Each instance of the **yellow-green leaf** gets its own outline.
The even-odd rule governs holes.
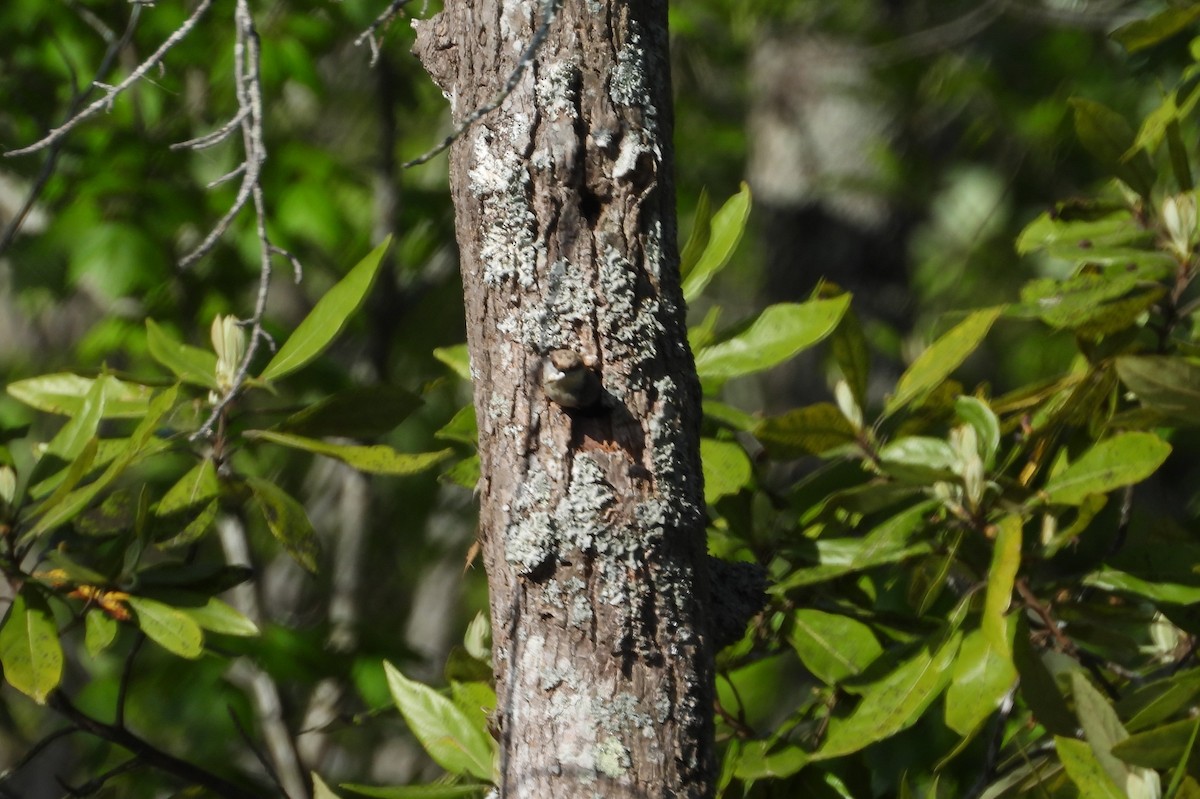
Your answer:
[[[155,600],[143,597],[131,596],[126,600],[136,613],[138,625],[147,636],[165,649],[182,657],[193,659],[200,657],[203,651],[203,635],[200,625],[188,615],[179,609]]]
[[[218,389],[216,377],[217,357],[213,352],[185,344],[172,337],[151,319],[146,319],[147,344],[150,355],[184,382],[212,389]]]
[[[107,375],[93,379],[67,373],[59,373],[31,378],[8,384],[6,391],[16,399],[40,411],[61,415],[76,416],[83,412],[84,399],[98,380],[103,383],[104,408],[103,413],[104,418],[132,418],[141,416],[147,411],[153,391],[151,387],[122,381]]]
[[[696,356],[697,372],[702,379],[722,380],[763,371],[784,362],[831,334],[849,307],[849,294],[832,299],[814,300],[800,304],[784,303],[768,306],[746,330],[731,338],[703,349]]]
[[[270,361],[260,377],[265,380],[277,380],[304,366],[323,352],[341,330],[348,319],[360,306],[374,281],[385,253],[391,242],[390,235],[361,261],[340,281],[324,295]]]
[[[885,412],[889,414],[933,390],[961,364],[971,353],[975,351],[1004,309],[1003,307],[994,307],[973,312],[961,322],[942,335],[913,362],[898,381],[896,391],[886,403]]]
[[[417,474],[433,468],[454,453],[449,449],[426,453],[401,453],[387,445],[340,445],[300,436],[272,431],[251,430],[244,433],[247,438],[267,441],[340,460],[361,471],[372,473],[400,476]]]
[[[753,474],[752,467],[744,449],[734,442],[702,438],[700,445],[706,504],[712,505],[722,497],[735,494],[750,484]]]
[[[8,614],[0,631],[0,662],[3,666],[4,678],[8,683],[40,704],[44,704],[48,696],[60,683],[63,665],[63,656],[54,617],[44,599],[38,593],[28,590],[13,597]]]
[[[1078,506],[1088,495],[1105,493],[1121,487],[1139,482],[1152,474],[1164,462],[1171,451],[1171,446],[1152,433],[1129,432],[1114,436],[1101,442],[1085,453],[1065,470],[1051,478],[1043,489],[1048,502]]]
[[[294,559],[310,572],[316,572],[319,549],[315,531],[303,507],[300,503],[270,481],[254,477],[247,477],[246,482],[261,511],[270,530]]]
[[[1009,608],[1016,576],[1020,565],[1022,545],[1022,522],[1019,516],[1007,515],[996,524],[997,531],[988,578],[981,628],[988,643],[997,654],[1011,663],[1012,653],[1009,645],[1010,637],[1005,615]]]
[[[1072,782],[1080,789],[1081,795],[1090,799],[1128,799],[1102,767],[1087,742],[1056,736],[1055,744],[1060,760]]]
[[[748,184],[742,182],[739,192],[732,196],[712,217],[707,243],[694,266],[684,273],[682,288],[686,302],[692,302],[699,296],[715,274],[727,264],[741,238],[751,206],[751,193]]]

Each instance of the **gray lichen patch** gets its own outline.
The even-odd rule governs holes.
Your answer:
[[[653,132],[655,128],[655,106],[649,93],[646,69],[647,61],[647,54],[641,43],[641,36],[635,31],[631,31],[629,38],[617,53],[617,63],[612,67],[609,77],[609,95],[613,102],[620,106],[629,106],[643,110],[645,117],[644,123],[647,130]]]
[[[614,359],[629,364],[629,385],[605,385],[620,398],[624,389],[635,390],[646,388],[641,379],[641,365],[654,359],[664,328],[658,318],[659,306],[656,299],[639,299],[637,289],[638,272],[633,263],[618,249],[606,244],[601,254],[599,269],[599,283],[605,302],[599,309],[598,320],[601,332],[609,343]]]
[[[530,178],[522,156],[511,148],[498,156],[491,148],[495,134],[483,126],[476,134],[472,150],[474,165],[468,174],[470,192],[481,200],[483,205],[480,257],[484,265],[484,280],[490,285],[499,287],[513,280],[522,288],[528,290],[534,288],[537,263],[544,246],[536,237],[536,218],[530,203]]]
[[[600,466],[592,457],[586,454],[580,454],[574,459],[570,482],[566,493],[555,508],[554,521],[564,548],[571,548],[586,552],[594,549],[597,541],[609,531],[610,525],[606,518],[606,512],[615,502],[612,486],[608,483]]]
[[[578,97],[578,90],[581,74],[578,64],[568,59],[542,65],[535,86],[535,100],[542,113],[550,117],[565,116],[572,118],[577,117]]]
[[[673,377],[667,375],[654,382],[654,393],[657,399],[648,423],[650,446],[651,470],[655,474],[663,502],[662,513],[667,524],[673,526],[692,520],[700,512],[695,499],[699,492],[700,475],[693,473],[692,460],[682,448],[685,435],[680,410],[674,399],[680,389]]]
[[[528,575],[555,556],[557,539],[553,521],[550,515],[543,511],[535,511],[517,519],[509,525],[504,537],[505,547],[505,558],[522,575]]]
[[[626,775],[632,764],[630,754],[620,740],[613,736],[609,737],[597,744],[595,751],[595,764],[598,771],[613,779],[619,778]]]

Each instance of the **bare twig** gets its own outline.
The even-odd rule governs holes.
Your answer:
[[[21,205],[0,234],[0,256],[7,250],[55,171],[63,142],[59,140],[49,147],[47,157]],[[131,40],[140,17],[141,7],[136,5],[132,10],[125,30],[119,38],[111,37],[112,31],[105,26],[100,31],[108,45],[95,74],[93,84],[100,82],[110,71],[117,55]],[[67,67],[75,84],[73,96],[64,115],[64,122],[73,119],[93,89],[92,85],[82,88],[78,87],[74,69],[67,60]],[[81,15],[85,9],[80,8]]]
[[[467,116],[450,134],[434,147],[416,158],[399,165],[402,170],[425,163],[447,149],[475,123],[498,108],[515,89],[526,69],[533,60],[548,34],[550,27],[563,0],[544,0],[541,7],[541,19],[529,43],[521,55],[501,90],[488,102],[478,107]]]
[[[170,149],[176,150],[183,149],[202,150],[216,145],[237,131],[249,112],[247,108],[241,108],[235,116],[220,128],[202,136],[170,145]]]
[[[242,788],[201,767],[167,753],[125,729],[99,721],[75,707],[63,692],[54,692],[47,703],[80,729],[127,750],[143,763],[188,783],[202,786],[218,796],[227,799],[254,799],[258,794]]]
[[[110,780],[121,775],[145,766],[138,757],[133,757],[78,786],[70,786],[61,779],[58,779],[58,783],[67,793],[67,797],[86,797],[94,795]]]
[[[114,99],[133,85],[162,61],[166,54],[189,33],[212,4],[212,0],[201,0],[191,16],[161,44],[159,48],[130,73],[128,77],[116,85],[106,88],[106,95],[76,113],[40,140],[26,147],[6,152],[4,157],[13,157],[32,153],[46,148],[54,144],[79,125],[109,107]],[[138,11],[141,6],[135,5],[134,12]],[[94,85],[105,86],[97,80]]]
[[[380,43],[376,33],[380,28],[390,24],[395,18],[403,7],[409,4],[413,0],[392,0],[387,7],[353,43],[357,46],[361,46],[364,41],[369,43],[372,55],[369,63],[373,68],[377,63],[380,56]]]
[[[145,634],[139,630],[131,650],[124,663],[118,691],[114,721],[114,725],[119,728],[124,728],[126,702],[129,686],[131,682],[134,662],[146,638]]]

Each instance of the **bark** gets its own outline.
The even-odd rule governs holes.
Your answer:
[[[469,129],[451,149],[450,164],[480,436],[480,528],[490,585],[501,758],[501,797],[700,797],[712,794],[712,651],[705,634],[707,591],[702,480],[698,453],[699,387],[687,342],[676,245],[665,0],[565,0],[558,9],[542,45],[504,104]],[[416,52],[449,99],[456,122],[495,98],[540,24],[538,4],[516,0],[447,0],[444,12],[418,26]],[[573,349],[594,363],[605,392],[601,406],[574,411],[549,402],[540,384],[543,357],[556,348]]]

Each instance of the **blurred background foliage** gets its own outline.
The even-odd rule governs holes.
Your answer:
[[[741,247],[691,310],[696,323],[719,304],[718,328],[731,328],[766,304],[806,300],[823,280],[851,291],[874,358],[868,405],[876,411],[907,363],[968,310],[1014,300],[1031,277],[1066,278],[1071,264],[1042,253],[1019,258],[1012,243],[1026,224],[1060,200],[1092,193],[1107,174],[1075,138],[1069,97],[1087,97],[1137,121],[1156,106],[1190,60],[1187,34],[1131,56],[1107,36],[1117,26],[1163,9],[1150,0],[689,0],[671,7],[680,231],[691,229],[703,189],[722,202],[748,180],[756,200]],[[387,29],[378,64],[356,39],[381,10],[382,0],[257,4],[269,154],[263,179],[273,237],[305,265],[302,283],[277,268],[266,319],[281,340],[343,274],[386,233],[396,236],[373,294],[328,355],[291,383],[297,403],[355,385],[395,384],[421,395],[424,404],[386,440],[413,453],[446,446],[436,435],[469,400],[469,387],[432,354],[465,338],[444,156],[408,171],[396,165],[425,151],[448,132],[447,104],[408,52],[411,35],[404,18]],[[152,373],[143,320],[151,317],[187,343],[205,347],[213,316],[250,313],[259,273],[251,216],[244,215],[213,254],[185,270],[176,263],[229,207],[235,184],[205,187],[241,160],[236,140],[199,153],[169,147],[220,127],[233,111],[231,4],[218,2],[200,27],[136,88],[68,137],[47,170],[47,152],[0,161],[0,225],[7,226],[33,186],[38,202],[0,255],[0,379],[5,383],[48,372],[108,369],[143,377]],[[263,529],[250,529],[267,626],[261,639],[237,642],[275,680],[309,766],[335,780],[400,783],[436,775],[389,704],[381,659],[435,684],[466,623],[487,604],[482,570],[463,566],[475,532],[470,491],[433,475],[363,480],[320,461],[278,452],[247,460],[244,467],[303,498],[325,547],[321,570],[312,578],[276,552]],[[6,0],[0,7],[5,54],[0,62],[0,149],[23,147],[61,123],[78,95],[101,96],[89,83],[119,80],[180,25],[188,9],[172,2]],[[199,762],[255,773],[252,756],[232,732],[227,708],[254,726],[246,693],[223,678],[226,659],[183,661],[150,649],[140,654],[128,704],[131,723]],[[1067,371],[1077,354],[1075,337],[1028,322],[1004,322],[962,368],[963,384],[989,383],[994,395]],[[725,384],[721,398],[749,413],[773,413],[830,397],[826,362],[806,354],[766,375]],[[80,783],[116,761],[112,747],[77,735],[54,744],[10,780],[12,796],[57,796],[56,777]],[[812,689],[798,660],[777,654],[750,663],[738,682],[747,723],[769,729],[782,699]],[[68,681],[81,705],[103,715],[116,697],[129,640],[112,654],[68,664]],[[0,712],[0,761],[12,765],[56,724],[7,686]],[[864,761],[878,778],[859,782],[853,796],[896,796],[909,763],[934,760],[911,735],[870,749]],[[58,423],[0,395],[0,427],[51,436]],[[774,790],[761,783],[755,796],[847,796],[807,773]],[[1161,487],[1165,505],[1192,516],[1187,466]],[[149,772],[108,789],[113,796],[159,796],[162,784]],[[763,468],[764,483],[788,484],[815,464],[802,460]],[[325,716],[310,719],[321,685],[337,695]],[[129,33],[105,75],[96,75],[110,42]],[[363,526],[354,552],[344,552],[346,524]],[[942,727],[928,741],[943,754],[952,736]],[[138,477],[166,488],[174,478],[167,470]]]

